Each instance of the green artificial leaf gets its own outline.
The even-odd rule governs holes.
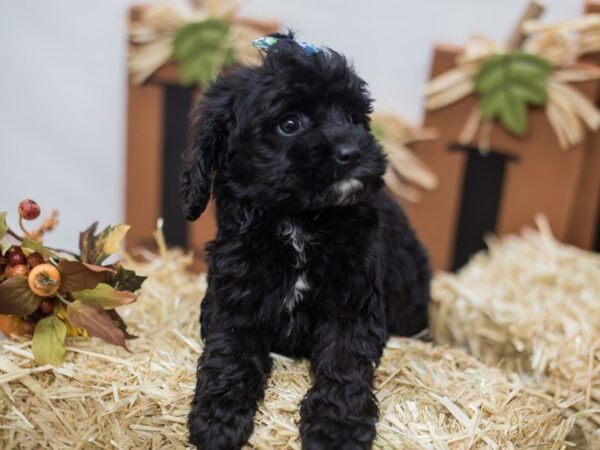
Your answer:
[[[101,252],[107,255],[110,255],[119,251],[121,242],[131,227],[128,225],[119,225],[112,227],[108,227],[101,233],[100,238],[102,245]]]
[[[217,75],[224,68],[234,63],[234,52],[229,41],[229,24],[223,20],[215,19],[208,19],[203,21],[189,23],[181,27],[177,32],[173,42],[172,56],[179,64],[182,81],[186,84],[204,86]]]
[[[108,343],[126,348],[126,337],[124,332],[113,322],[111,318],[99,304],[77,301],[70,303],[67,307],[67,319],[71,325],[85,329],[91,335],[99,338]]]
[[[0,283],[0,314],[24,316],[33,313],[39,306],[42,300],[41,298],[33,293],[29,287],[27,277],[23,276],[13,276]]]
[[[109,309],[132,303],[136,300],[136,296],[134,293],[126,291],[118,291],[108,284],[100,283],[94,288],[71,293],[74,299],[79,300],[85,303],[92,303],[97,304],[106,309]]]
[[[0,212],[0,239],[2,239],[5,235],[8,230],[8,226],[6,220],[7,212]]]
[[[93,262],[96,256],[95,235],[96,230],[98,225],[98,221],[89,226],[85,231],[80,233],[79,244],[80,256],[81,262],[85,263],[89,263]]]
[[[100,283],[108,279],[110,275],[116,273],[112,268],[105,267],[74,261],[61,260],[58,265],[58,269],[61,275],[62,284],[62,288],[69,292],[80,291],[86,289],[93,289]]]
[[[112,266],[117,272],[110,275],[107,282],[109,284],[119,291],[127,291],[134,292],[140,289],[147,277],[137,275],[134,271],[123,268],[121,264],[119,263],[112,265]]]
[[[129,225],[108,226],[101,232],[97,235],[95,235],[98,223],[96,222],[80,234],[79,245],[81,262],[86,263],[90,263],[98,265],[111,255],[119,251],[121,242],[130,228]]]
[[[527,105],[542,106],[546,104],[548,97],[546,85],[546,81],[553,71],[551,64],[543,58],[532,54],[521,52],[512,52],[492,56],[482,63],[474,79],[476,92],[480,96],[482,117],[486,120],[498,119],[506,130],[518,136],[522,136],[527,130]]]
[[[57,257],[57,255],[48,249],[39,241],[29,238],[24,238],[21,244],[21,247],[34,251],[39,253],[47,259],[53,257]]]
[[[67,327],[57,316],[51,316],[40,320],[35,327],[32,340],[32,350],[36,362],[40,364],[50,364],[56,366],[61,366],[65,359],[66,350],[65,345],[65,340],[67,333]]]
[[[101,232],[99,236],[95,237],[95,245],[96,255],[93,261],[94,264],[100,264],[107,258],[120,250],[120,243],[130,228],[130,225],[118,225],[116,226],[108,226]]]

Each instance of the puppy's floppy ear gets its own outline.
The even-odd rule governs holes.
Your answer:
[[[197,219],[205,209],[210,198],[212,185],[213,173],[216,169],[217,152],[226,150],[219,148],[226,145],[226,134],[227,124],[225,120],[224,104],[214,105],[216,98],[209,98],[208,93],[198,110],[198,121],[194,133],[192,150],[186,156],[185,169],[180,178],[180,196],[184,212],[188,220],[192,221]]]

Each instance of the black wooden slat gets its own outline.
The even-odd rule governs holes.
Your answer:
[[[182,170],[182,154],[188,143],[188,135],[190,111],[192,100],[192,89],[174,85],[165,85],[163,131],[162,198],[162,214],[164,221],[163,231],[168,245],[187,247],[187,223],[179,201],[179,176]]]
[[[491,232],[495,233],[507,162],[516,161],[515,157],[504,152],[494,151],[483,154],[476,148],[467,146],[453,145],[450,150],[467,152],[466,165],[464,178],[454,245],[452,269],[456,270],[466,263],[471,255],[485,248],[484,236]]]

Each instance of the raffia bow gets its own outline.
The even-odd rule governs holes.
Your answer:
[[[562,58],[557,61],[557,65],[564,64],[586,54],[600,51],[600,14],[589,14],[578,18],[566,20],[550,24],[546,24],[538,20],[530,20],[525,22],[523,26],[524,33],[531,35],[537,35],[538,46],[549,46],[546,52],[552,53],[552,47],[556,47],[553,42],[560,43]]]
[[[138,20],[129,23],[129,40],[131,44],[129,52],[128,65],[132,81],[138,84],[142,83],[146,80],[159,68],[171,60],[173,52],[173,43],[178,31],[187,24],[200,22],[210,19],[220,19],[230,23],[229,45],[234,49],[236,60],[251,63],[258,61],[258,54],[251,46],[252,40],[262,34],[261,30],[247,23],[234,20],[242,2],[241,0],[208,0],[204,2],[196,2],[194,7],[187,6],[177,3],[161,4],[144,8]]]
[[[372,115],[372,128],[387,155],[389,164],[384,179],[388,188],[396,195],[412,203],[417,203],[421,200],[422,195],[418,188],[432,190],[437,187],[438,181],[435,175],[412,151],[408,146],[412,143],[420,141],[437,139],[437,130],[412,126],[392,113],[382,112],[377,112]]]
[[[547,100],[545,108],[547,117],[563,149],[579,144],[583,140],[585,132],[584,125],[593,130],[600,128],[600,112],[591,102],[569,84],[593,79],[600,78],[600,69],[596,67],[569,67],[575,60],[587,52],[600,50],[600,16],[585,16],[562,24],[542,25],[536,21],[528,21],[525,25],[525,31],[534,35],[522,45],[522,51],[539,56],[551,63],[554,70],[546,80]],[[434,110],[447,106],[475,93],[474,79],[482,64],[494,55],[506,53],[509,49],[482,35],[475,35],[468,40],[462,52],[457,58],[456,67],[432,79],[427,85],[425,91],[427,109]],[[459,142],[464,145],[470,143],[479,135],[478,147],[483,151],[489,150],[492,121],[483,120],[479,101],[471,111],[458,138]]]

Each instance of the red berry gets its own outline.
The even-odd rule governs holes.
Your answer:
[[[50,299],[44,299],[40,304],[39,308],[41,312],[45,315],[48,315],[52,313],[54,308],[54,302]]]
[[[24,265],[27,263],[27,259],[21,250],[18,252],[14,252],[8,256],[8,262],[10,266]]]
[[[26,220],[34,220],[39,217],[40,213],[40,208],[38,204],[34,201],[30,199],[25,199],[20,202],[18,209],[20,217]]]
[[[37,252],[33,252],[27,256],[27,263],[31,269],[38,265],[45,263],[45,260],[43,256]]]
[[[6,267],[4,272],[7,277],[20,276],[27,276],[29,273],[29,269],[26,265],[20,264],[18,265],[12,266],[8,266]]]
[[[17,253],[23,253],[23,252],[20,246],[16,245],[11,245],[7,250],[4,257],[9,258],[12,254]]]

